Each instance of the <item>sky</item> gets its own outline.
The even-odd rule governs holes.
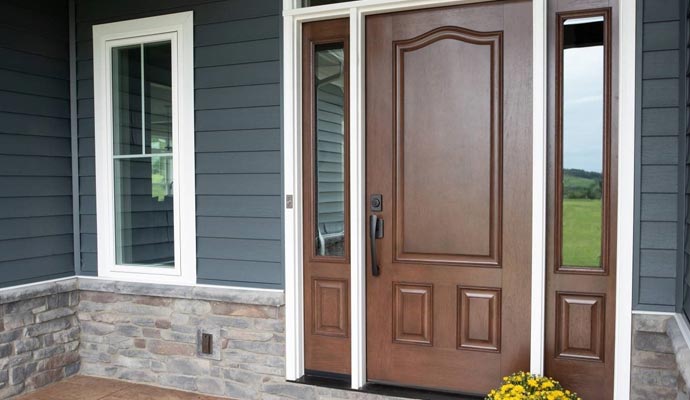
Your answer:
[[[603,135],[603,46],[594,46],[590,47],[572,48],[564,50],[564,86],[563,91],[564,108],[563,135],[564,139],[563,148],[563,167],[567,169],[578,169],[597,172],[602,172]]]

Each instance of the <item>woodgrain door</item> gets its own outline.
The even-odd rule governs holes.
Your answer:
[[[549,109],[547,219],[545,373],[554,377],[583,398],[600,400],[613,399],[615,329],[616,271],[617,161],[618,135],[617,123],[618,61],[618,0],[549,0],[549,7]],[[571,183],[577,180],[593,189],[583,196],[580,187]]]
[[[350,273],[349,194],[348,63],[348,19],[337,19],[304,24],[302,31],[303,52],[302,56],[303,148],[303,197],[304,215],[303,219],[304,257],[304,323],[305,369],[308,374],[328,374],[350,375],[350,332],[349,281]]]
[[[500,383],[501,376],[529,368],[530,330],[531,234],[532,75],[531,2],[513,1],[459,6],[371,16],[366,18],[366,193],[371,200],[368,224],[370,231],[378,224],[379,238],[367,240],[367,373],[369,381],[408,386],[483,394]]]

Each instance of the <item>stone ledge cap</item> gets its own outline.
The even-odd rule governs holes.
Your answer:
[[[69,277],[60,280],[35,283],[24,285],[5,288],[0,289],[0,304],[9,303],[39,297],[78,290],[78,283],[76,277]]]
[[[191,286],[119,281],[111,280],[80,277],[78,281],[79,290],[88,291],[108,292],[121,294],[138,295],[196,300],[217,301],[233,303],[270,306],[279,307],[285,305],[284,292],[280,291],[253,289],[244,289],[220,286],[216,287],[204,286]]]

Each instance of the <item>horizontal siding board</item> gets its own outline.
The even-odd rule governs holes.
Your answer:
[[[280,43],[278,39],[265,39],[254,41],[206,46],[195,49],[195,67],[205,67],[236,64],[275,61],[279,60]]]
[[[680,39],[679,41],[680,30],[679,21],[671,21],[667,22],[647,23],[644,25],[643,46],[643,51],[658,50],[675,50],[679,49]]]
[[[673,136],[671,137],[643,137],[641,145],[641,160],[642,164],[673,165],[678,165],[678,136]]]
[[[279,174],[281,170],[281,160],[279,151],[258,151],[254,152],[205,153],[197,154],[196,165],[196,171],[201,174],[205,173],[212,174],[239,173],[274,173]]]
[[[80,118],[94,118],[94,99],[89,98],[87,99],[82,99],[78,100],[77,105],[78,114],[77,117]]]
[[[279,61],[268,61],[266,62],[261,62],[233,65],[224,65],[212,67],[195,68],[195,89],[214,88],[244,85],[255,85],[275,83],[279,83],[281,73]]]
[[[197,233],[198,237],[219,238],[254,239],[266,239],[281,240],[281,222],[280,218],[245,218],[229,217],[225,218],[213,217],[199,217],[197,220]]]
[[[669,135],[677,135],[680,133],[679,122],[679,111],[678,107],[672,107],[670,108],[663,108],[643,109],[641,115],[642,122],[641,130],[642,136]]]
[[[58,216],[71,215],[72,211],[71,194],[69,195],[54,197],[18,197],[4,198],[0,197],[0,218],[22,218],[48,216]]]
[[[246,283],[251,286],[256,283],[278,286],[282,285],[282,267],[280,263],[274,262],[261,262],[229,260],[208,259],[200,258],[198,261],[198,278],[200,282],[219,283]]]
[[[643,79],[674,78],[678,78],[680,73],[679,68],[680,65],[679,58],[680,51],[676,50],[663,51],[647,52],[643,53],[643,64],[642,69],[643,75]]]
[[[63,235],[72,233],[72,215],[66,215],[64,216],[34,217],[35,218],[22,218],[0,219],[0,241],[6,240]]]
[[[280,128],[280,107],[256,107],[252,108],[243,108],[220,110],[215,110],[197,111],[195,121],[197,131],[243,130],[246,129],[271,129]]]
[[[276,151],[280,151],[281,147],[281,135],[279,129],[258,129],[254,130],[219,131],[199,132],[196,135],[196,153],[221,152],[235,152]]]
[[[71,159],[67,157],[41,157],[38,161],[36,157],[23,155],[17,156],[0,154],[0,176],[46,176],[71,177],[72,173],[71,168]]]
[[[675,166],[647,166],[642,169],[641,184],[641,189],[643,193],[678,193],[678,168]]]
[[[0,3],[0,24],[16,26],[26,29],[34,29],[38,26],[43,35],[49,35],[62,40],[68,40],[68,34],[67,27],[63,19],[67,17],[66,10],[62,10],[60,15],[38,12],[29,8],[24,4],[13,4],[6,0]],[[60,6],[66,3],[57,1],[54,3]],[[46,4],[46,1],[41,2]]]
[[[643,107],[668,107],[677,106],[679,101],[679,93],[678,89],[679,79],[655,79],[653,80],[645,80],[642,84],[642,91],[643,95],[642,102]]]
[[[81,274],[88,273],[95,275],[93,276],[97,275],[98,268],[97,267],[98,263],[97,262],[97,254],[94,252],[82,252],[81,260],[82,265]]]
[[[645,0],[643,6],[643,21],[646,22],[669,21],[678,20],[679,14],[679,0]]]
[[[674,222],[641,222],[640,227],[640,247],[643,249],[675,249],[677,246],[677,224]]]
[[[266,85],[256,85],[206,89],[197,89],[195,95],[195,106],[196,110],[210,110],[217,109],[278,106],[280,105],[280,84],[268,84]]]
[[[3,121],[0,125],[0,134],[19,134],[35,136],[63,137],[70,138],[69,119],[65,118],[48,117],[26,114],[19,114],[4,112],[0,112],[0,121]]]
[[[675,278],[676,274],[677,258],[677,252],[674,250],[659,250],[645,249],[640,252],[640,276],[645,277],[658,277]]]
[[[282,184],[280,174],[221,174],[207,175],[201,174],[196,176],[197,195],[280,195]]]
[[[282,209],[281,197],[277,195],[275,196],[211,196],[197,195],[197,200],[196,204],[198,217],[272,217],[277,218],[281,217]]]
[[[248,261],[281,262],[282,256],[282,248],[280,240],[259,240],[237,239],[215,238],[205,238],[201,237],[197,239],[197,258],[230,259]]]
[[[278,38],[280,26],[276,22],[276,17],[272,16],[249,19],[230,21],[196,26],[195,31],[194,40],[195,46],[204,46],[237,42],[250,41],[265,39]]]
[[[0,47],[0,68],[21,72],[38,76],[48,77],[67,80],[69,75],[69,63],[65,60],[53,59],[34,54],[24,52],[19,49],[4,48]]]
[[[0,135],[0,154],[7,155],[47,156],[70,158],[71,151],[69,138],[60,137],[38,136],[33,136],[13,134]]]
[[[69,101],[65,99],[50,98],[39,96],[4,91],[0,89],[0,111],[4,112],[43,116],[47,117],[68,118],[69,114]]]
[[[662,278],[640,277],[639,299],[640,303],[652,305],[675,305],[676,281],[674,278]]]
[[[40,197],[49,196],[69,196],[72,194],[71,189],[71,178],[63,177],[12,177],[0,176],[0,185],[3,189],[0,193],[0,197],[27,197],[36,196]]]
[[[675,194],[663,194],[643,193],[640,198],[641,221],[655,221],[676,222],[678,219],[678,196]]]
[[[0,68],[0,87],[4,90],[20,93],[67,99],[69,91],[69,81],[62,79],[38,76],[20,72]]]
[[[21,260],[0,263],[0,275],[6,278],[0,281],[0,286],[6,286],[20,284],[29,281],[52,279],[55,274],[60,274],[66,276],[74,274],[74,261],[71,254],[63,254],[54,256],[38,257]]]
[[[41,29],[28,31],[19,29],[13,26],[5,25],[0,25],[0,47],[13,49],[57,60],[68,60],[68,41],[63,39],[51,38],[50,34],[42,35],[36,34]]]
[[[69,234],[58,236],[51,236],[22,239],[0,241],[0,265],[6,261],[16,261],[39,257],[43,257],[57,255],[72,254],[72,244],[73,236]]]

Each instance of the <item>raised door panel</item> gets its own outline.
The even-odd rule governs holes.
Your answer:
[[[496,288],[480,288],[458,287],[458,348],[465,350],[500,351],[501,296],[501,290]]]
[[[393,317],[394,325],[393,329],[394,335],[393,341],[399,343],[431,345],[433,340],[433,286],[422,284],[412,284],[394,283]]]
[[[319,335],[348,337],[348,317],[348,281],[341,279],[321,279],[317,278],[313,280],[313,314],[312,318],[313,322],[313,333]]]
[[[482,33],[456,27],[442,27],[409,40],[395,42],[395,109],[396,155],[395,165],[396,259],[402,262],[428,262],[458,264],[481,264],[498,265],[500,261],[501,146],[501,106],[502,32]],[[473,95],[458,95],[455,87]]]
[[[605,295],[590,295],[570,293],[557,293],[557,331],[556,335],[557,347],[556,356],[562,358],[585,359],[603,361],[604,347],[605,305]]]

